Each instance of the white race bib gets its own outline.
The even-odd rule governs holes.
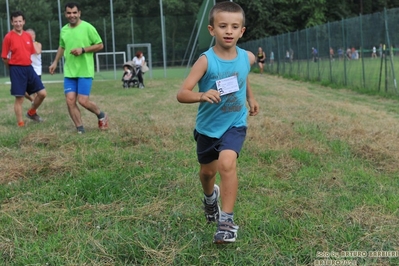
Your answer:
[[[225,95],[238,91],[239,89],[238,83],[237,76],[233,75],[235,76],[233,76],[219,80],[216,81],[217,90],[218,90],[221,96]]]

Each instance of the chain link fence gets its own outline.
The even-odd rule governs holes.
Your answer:
[[[399,67],[395,59],[395,55],[399,55],[399,36],[397,32],[396,25],[399,18],[399,9],[390,9],[383,12],[366,15],[334,22],[303,30],[265,38],[240,44],[239,46],[253,52],[256,56],[258,47],[262,47],[266,54],[265,72],[273,73],[299,79],[322,82],[324,84],[334,84],[341,86],[373,91],[380,91],[397,94],[396,78]],[[273,53],[275,60],[270,60]]]

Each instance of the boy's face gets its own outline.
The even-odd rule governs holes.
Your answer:
[[[243,18],[242,13],[236,12],[238,13],[226,12],[219,12],[214,15],[214,26],[208,25],[208,29],[211,35],[215,37],[217,43],[223,47],[227,48],[235,46],[239,38],[241,38],[245,30],[242,24],[243,22]]]

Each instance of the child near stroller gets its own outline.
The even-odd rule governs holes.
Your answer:
[[[140,69],[137,69],[133,63],[133,61],[128,61],[123,65],[124,71],[122,78],[123,86],[123,88],[126,88],[139,87],[139,82],[137,76],[138,71],[140,71]]]

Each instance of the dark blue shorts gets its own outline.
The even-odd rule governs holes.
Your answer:
[[[223,150],[232,150],[236,152],[238,157],[243,145],[246,135],[247,127],[233,127],[226,131],[220,139],[216,138],[212,138],[202,134],[198,133],[197,130],[194,130],[194,138],[197,143],[197,152],[198,162],[201,164],[207,164],[219,158],[219,153]]]
[[[35,93],[45,88],[40,78],[37,75],[32,66],[22,66],[10,65],[9,69],[10,73],[11,87],[11,95],[16,96],[24,96],[26,91],[30,95]]]

